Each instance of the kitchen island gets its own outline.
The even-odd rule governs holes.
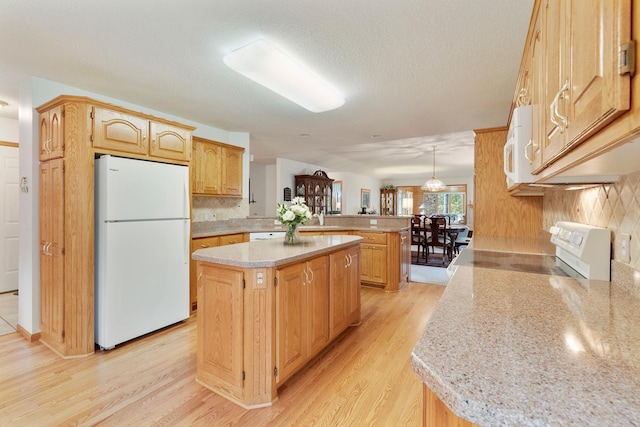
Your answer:
[[[281,385],[351,325],[359,324],[360,318],[360,249],[361,237],[344,235],[302,236],[299,245],[284,245],[284,239],[265,240],[197,250],[191,255],[197,262],[198,310],[197,381],[211,390],[248,409],[271,405],[277,397],[277,388]]]
[[[447,288],[412,353],[412,367],[424,382],[425,406],[425,425],[449,425],[435,419],[445,411],[460,418],[461,425],[477,425],[567,426],[637,425],[640,415],[640,300],[613,282],[590,280],[458,265]],[[545,243],[530,245],[512,241],[523,252],[548,254],[549,248]],[[501,242],[478,239],[474,249],[497,249]]]

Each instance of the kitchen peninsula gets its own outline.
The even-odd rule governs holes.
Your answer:
[[[454,419],[461,425],[503,425],[536,426],[556,425],[571,426],[635,425],[640,417],[640,324],[638,318],[640,299],[628,292],[615,270],[619,267],[613,260],[612,282],[528,273],[475,266],[458,266],[447,288],[412,353],[412,367],[424,383],[425,426],[443,426],[443,418]],[[550,253],[545,241],[532,239],[528,242],[517,239],[475,237],[471,250],[493,250]]]
[[[197,382],[247,409],[271,405],[277,397],[277,388],[350,326],[360,322],[360,249],[361,237],[345,235],[302,236],[300,244],[286,245],[282,239],[264,240],[197,250],[191,255],[197,262],[198,307]]]

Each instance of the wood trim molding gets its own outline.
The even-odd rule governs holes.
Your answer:
[[[19,324],[17,326],[17,332],[25,339],[29,342],[35,342],[39,340],[40,338],[40,333],[38,332],[39,333],[32,334],[29,332]]]

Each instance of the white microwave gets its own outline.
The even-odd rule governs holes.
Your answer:
[[[508,133],[507,141],[504,147],[504,172],[506,176],[507,188],[512,189],[519,184],[526,183],[534,183],[534,177],[531,173],[531,163],[526,151],[531,142],[532,135],[531,120],[531,105],[515,107]]]

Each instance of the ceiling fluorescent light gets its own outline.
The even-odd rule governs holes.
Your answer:
[[[345,100],[336,93],[332,88],[264,40],[260,39],[227,55],[223,59],[225,64],[234,70],[312,112],[318,113],[334,109],[343,105]]]

